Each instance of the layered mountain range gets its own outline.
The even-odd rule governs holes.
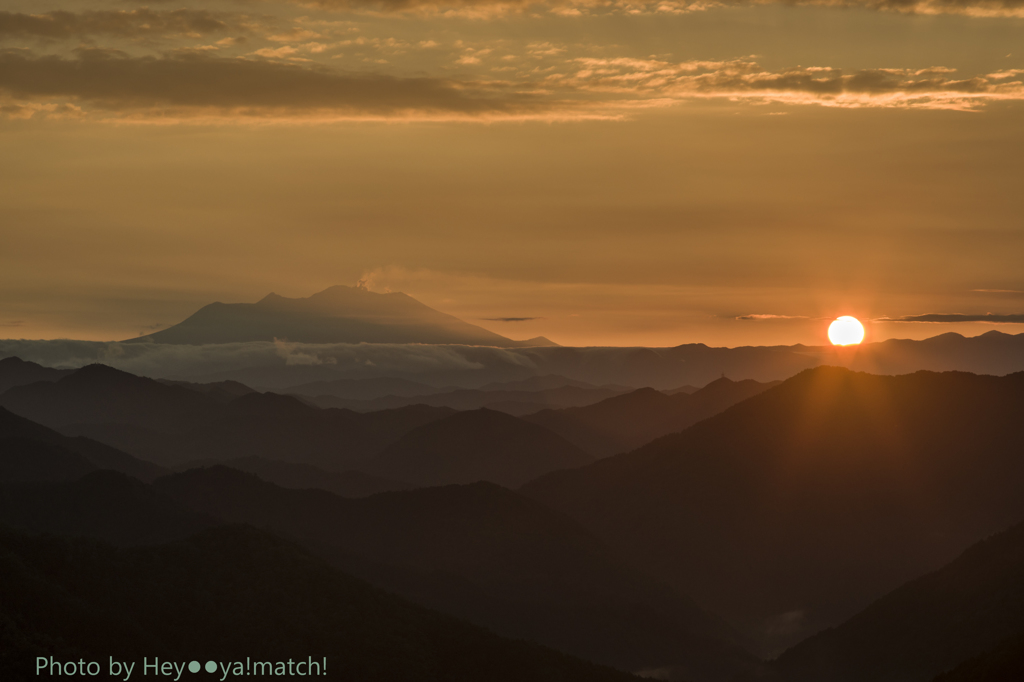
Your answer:
[[[327,650],[339,665],[327,679],[553,679],[627,679],[630,672],[680,682],[998,682],[1024,670],[1024,530],[1024,421],[1024,373],[996,377],[954,372],[881,376],[822,366],[773,384],[719,378],[702,388],[622,390],[588,404],[516,415],[492,409],[409,404],[393,409],[361,411],[319,407],[307,395],[263,393],[241,384],[154,380],[99,365],[58,371],[8,358],[0,367],[0,527],[0,668],[6,679],[26,679],[27,656],[154,652],[215,658],[238,654],[272,627],[277,633],[272,655],[293,656],[300,644]],[[480,394],[600,388],[562,376],[543,376],[520,383],[480,386]],[[255,611],[242,605],[287,584]],[[365,385],[338,387],[373,401]],[[413,393],[422,389],[395,380],[389,388]],[[194,634],[173,623],[202,619]]]

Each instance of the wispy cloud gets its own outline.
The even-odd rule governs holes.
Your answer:
[[[1024,314],[1000,314],[987,313],[983,314],[928,314],[905,316],[893,318],[885,317],[876,321],[893,322],[941,323],[976,322],[1001,323],[1019,323],[1024,324]]]
[[[978,293],[986,293],[1009,294],[1024,294],[1024,291],[1020,290],[1002,289],[972,289],[971,292]]]
[[[361,10],[379,13],[424,13],[489,18],[545,9],[556,15],[570,17],[598,13],[655,14],[679,14],[704,11],[731,6],[776,4],[819,7],[858,8],[895,13],[932,15],[941,14],[956,14],[973,17],[1024,17],[1024,4],[1019,0],[292,0],[300,4],[330,10]]]
[[[621,118],[644,108],[672,106],[699,99],[719,98],[738,103],[861,108],[914,108],[976,110],[992,101],[1024,101],[1024,82],[1000,76],[957,77],[954,70],[940,66],[924,69],[874,69],[849,72],[829,67],[801,67],[770,72],[751,59],[676,62],[630,58],[550,58],[557,62],[539,74],[531,71],[503,79],[490,77],[399,77],[380,73],[339,70],[304,58],[295,63],[297,48],[282,44],[244,57],[228,57],[198,50],[173,52],[158,56],[135,56],[109,49],[78,49],[73,58],[56,55],[38,55],[23,49],[0,50],[0,111],[9,117],[56,116],[96,116],[121,120],[328,121],[362,118],[452,120],[566,120],[590,118]],[[473,50],[473,61],[490,51]]]
[[[520,322],[531,321],[541,319],[545,319],[541,317],[495,317],[493,318],[479,318],[484,321],[507,322]]]
[[[810,319],[806,316],[797,316],[773,314],[751,314],[749,315],[738,316],[734,319],[741,320],[754,320],[758,321],[769,320],[781,320],[804,319]]]
[[[333,71],[319,66],[305,66],[258,59],[226,58],[197,53],[174,54],[162,57],[134,57],[112,50],[80,49],[74,59],[52,56],[38,57],[21,50],[0,50],[0,89],[16,102],[61,99],[110,113],[169,118],[213,114],[247,117],[321,116],[326,117],[362,116],[399,117],[418,113],[473,116],[526,114],[551,107],[529,93],[519,92],[498,81],[476,83],[427,77],[403,78],[380,74]]]
[[[241,29],[243,22],[241,16],[204,10],[182,9],[170,11],[157,11],[146,8],[131,10],[112,10],[75,12],[57,11],[35,14],[0,12],[0,37],[9,37],[63,39],[93,36],[113,36],[129,38],[164,36],[198,36]]]
[[[970,110],[994,100],[1024,100],[1024,83],[989,76],[955,77],[955,70],[939,66],[923,69],[868,69],[849,72],[831,67],[801,67],[779,71],[768,71],[751,59],[720,61],[690,61],[676,63],[653,59],[617,58],[576,58],[576,71],[548,76],[548,82],[587,91],[625,94],[681,100],[699,98],[725,98],[737,101],[772,102],[854,108],[871,107],[907,107]]]

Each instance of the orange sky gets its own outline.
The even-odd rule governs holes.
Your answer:
[[[1011,2],[824,3],[440,2],[208,2],[188,4],[12,1],[0,13],[0,331],[0,338],[119,339],[175,323],[209,301],[255,301],[270,291],[300,297],[338,283],[404,291],[429,305],[516,339],[541,335],[571,345],[669,345],[698,341],[716,345],[822,343],[829,319],[845,313],[870,321],[931,314],[1024,315],[1024,216],[1023,19]],[[868,323],[868,338],[921,338],[952,330],[971,336],[995,328],[1019,334],[1024,324],[887,322]]]

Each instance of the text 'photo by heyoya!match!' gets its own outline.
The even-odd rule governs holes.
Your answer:
[[[136,672],[136,678],[149,676],[166,677],[176,682],[189,673],[207,673],[222,681],[229,677],[252,676],[319,676],[327,674],[327,657],[315,658],[309,657],[305,660],[269,661],[253,660],[222,662],[209,660],[204,663],[195,660],[184,662],[145,658],[140,661],[121,661],[111,657],[102,664],[96,661],[60,661],[50,657],[36,657],[36,675],[53,677],[104,676],[129,681]]]

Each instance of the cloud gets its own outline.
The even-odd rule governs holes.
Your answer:
[[[1000,289],[972,289],[971,292],[980,293],[988,293],[1011,294],[1024,294],[1024,291],[1020,290]]]
[[[895,322],[940,323],[976,322],[1024,324],[1024,314],[1000,314],[987,313],[983,314],[927,314],[907,316],[892,318],[881,318],[876,321]]]
[[[0,50],[0,92],[16,100],[63,100],[112,113],[139,114],[168,118],[220,113],[236,117],[309,115],[318,113],[326,117],[365,116],[396,117],[416,112],[467,116],[522,115],[551,107],[531,94],[517,92],[501,82],[476,83],[427,77],[403,78],[373,73],[341,72],[317,66],[302,66],[259,59],[227,58],[198,53],[174,54],[162,57],[132,57],[114,50],[83,49],[72,59],[55,56],[35,56],[23,50]]]
[[[285,340],[275,338],[273,342],[278,356],[285,360],[286,366],[301,365],[310,365],[337,364],[337,359],[334,357],[321,358],[321,356],[315,352],[304,352],[300,349],[300,344],[296,343],[290,343]]]
[[[20,320],[11,320],[9,321],[0,321],[0,327],[19,327],[24,325],[24,321]]]
[[[479,318],[485,321],[508,322],[520,322],[531,321],[541,319],[545,319],[541,317],[496,317],[494,318]]]
[[[766,0],[755,0],[755,4],[768,4],[772,3],[841,8],[860,8],[909,14],[933,15],[938,14],[957,14],[975,17],[1024,17],[1024,3],[1020,0]]]
[[[464,346],[442,346],[411,344],[309,344],[278,341],[214,344],[196,346],[149,343],[128,343],[69,340],[20,340],[0,339],[0,358],[14,356],[49,366],[64,368],[75,368],[98,362],[144,376],[189,379],[201,379],[206,376],[257,368],[290,367],[316,367],[324,371],[324,377],[336,378],[342,376],[416,376],[435,373],[475,373],[488,367],[521,367],[528,371],[534,370],[535,349],[510,349]],[[298,383],[284,378],[282,386]],[[494,375],[488,374],[482,381],[492,381]]]
[[[923,69],[868,69],[849,72],[829,67],[801,67],[774,72],[764,70],[758,63],[748,59],[721,61],[692,61],[676,63],[652,59],[617,58],[578,58],[573,61],[579,66],[575,72],[548,76],[548,82],[591,92],[617,93],[677,100],[699,98],[727,98],[736,101],[772,102],[854,108],[867,107],[909,107],[966,110],[975,109],[992,100],[1024,100],[1024,83],[981,76],[954,78],[955,70],[939,66]]]
[[[764,320],[785,319],[809,319],[805,316],[795,316],[771,314],[752,314],[748,315],[738,316],[734,319],[741,320],[755,320],[760,321]]]
[[[53,11],[41,14],[32,14],[0,12],[0,37],[65,39],[104,35],[132,38],[182,35],[195,36],[240,29],[240,22],[237,16],[203,10],[181,9],[170,11],[156,11],[147,9],[108,11],[86,11],[79,13],[64,11]]]
[[[39,56],[22,49],[0,50],[0,113],[13,118],[91,116],[118,120],[333,121],[349,119],[490,120],[529,120],[617,119],[644,108],[672,106],[689,100],[715,98],[753,104],[770,103],[854,108],[887,107],[976,110],[995,100],[1024,100],[1024,82],[982,75],[959,79],[951,68],[876,69],[848,72],[828,67],[804,67],[770,72],[751,59],[677,62],[622,57],[566,59],[543,70],[544,75],[529,74],[509,80],[438,77],[401,77],[372,72],[342,71],[293,56],[298,50],[290,45],[261,49],[246,57],[225,57],[197,50],[141,57],[110,49],[77,49],[74,57]]]
[[[895,13],[932,15],[943,14],[956,14],[974,17],[1024,17],[1024,0],[568,0],[292,0],[302,5],[331,10],[365,10],[375,12],[428,13],[490,18],[545,8],[559,16],[574,17],[588,14],[613,12],[631,14],[679,14],[704,11],[721,7],[778,4],[801,6],[844,8],[858,8]]]

